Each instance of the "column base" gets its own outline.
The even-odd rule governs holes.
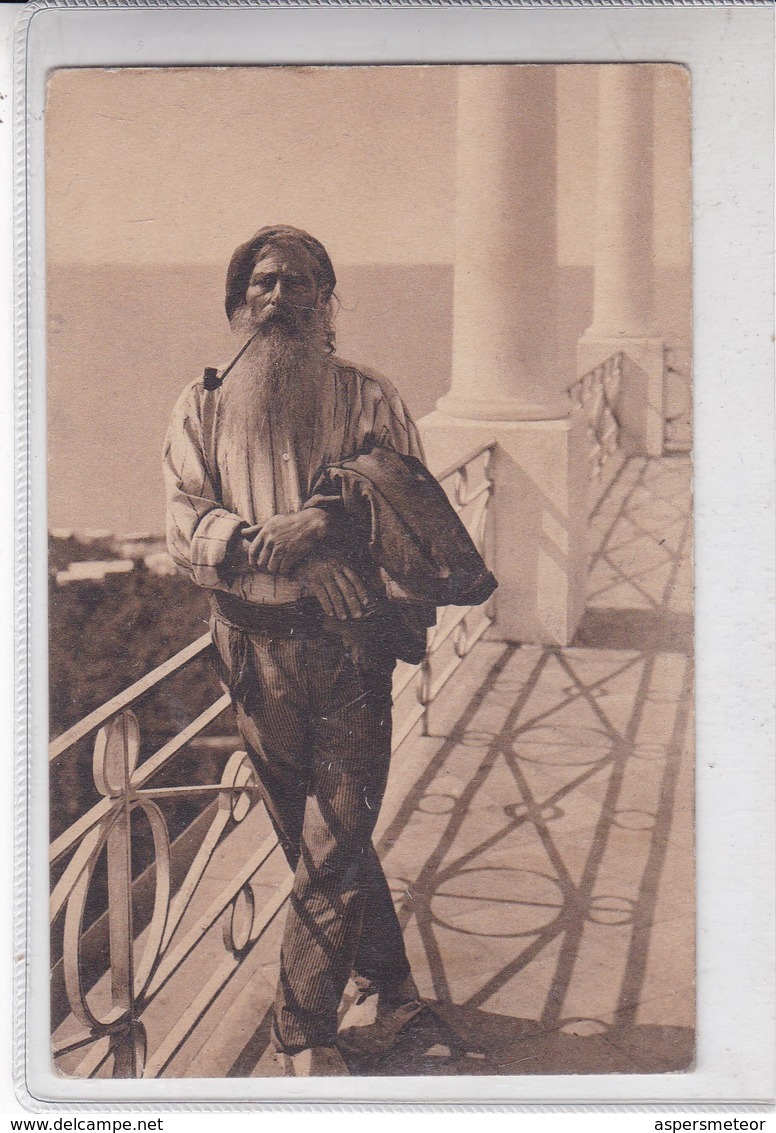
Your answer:
[[[480,421],[532,421],[555,420],[568,416],[571,408],[567,395],[554,402],[528,403],[521,398],[499,397],[479,398],[459,395],[455,393],[448,393],[437,401],[437,408],[443,415],[458,419]]]
[[[553,420],[519,421],[461,419],[436,410],[418,422],[430,469],[438,472],[488,441],[497,441],[491,468],[494,484],[489,537],[493,552],[492,568],[500,585],[494,596],[495,619],[489,635],[494,640],[570,645],[585,609],[587,580],[588,465],[586,429],[582,415]]]
[[[577,343],[577,377],[581,377],[617,353],[622,352],[624,359],[619,418],[621,428],[620,445],[627,452],[659,456],[663,453],[665,428],[664,405],[665,345],[662,339],[649,337],[609,336],[590,328]]]

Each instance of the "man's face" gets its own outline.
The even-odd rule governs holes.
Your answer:
[[[246,294],[246,303],[253,326],[257,329],[281,324],[293,332],[299,332],[310,323],[317,306],[319,297],[315,261],[305,247],[290,247],[267,248],[257,260],[252,272]]]

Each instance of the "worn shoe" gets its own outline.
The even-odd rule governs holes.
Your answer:
[[[286,1076],[302,1077],[335,1076],[349,1076],[349,1070],[338,1050],[332,1046],[320,1046],[311,1048],[307,1048],[293,1055],[284,1054],[284,1067]]]
[[[425,1005],[419,997],[414,981],[410,977],[389,997],[379,992],[360,994],[345,1015],[337,1038],[338,1046],[348,1053],[356,1055],[371,1055],[385,1053],[393,1046],[402,1030],[425,1010]]]

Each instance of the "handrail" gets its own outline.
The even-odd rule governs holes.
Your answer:
[[[278,843],[273,833],[236,873],[202,916],[180,933],[214,852],[234,825],[243,821],[259,796],[255,771],[244,750],[232,753],[219,783],[157,787],[146,785],[231,704],[228,693],[221,696],[139,766],[140,729],[132,708],[145,694],[207,652],[212,644],[209,632],[190,644],[57,737],[50,745],[50,765],[94,731],[93,780],[102,799],[50,844],[50,861],[66,863],[52,895],[52,920],[64,914],[63,972],[66,995],[73,1015],[84,1028],[77,1036],[69,1032],[56,1057],[91,1048],[74,1072],[93,1074],[113,1055],[115,1076],[161,1074],[196,1023],[194,1007],[212,1003],[287,899],[292,881],[283,881],[269,904],[259,910],[253,884]],[[415,682],[414,701],[394,730],[394,750],[420,720],[427,735],[429,705],[492,621],[491,602],[481,607],[451,608],[430,633],[425,661],[396,680],[395,691],[400,698]],[[223,917],[226,956],[196,1000],[147,1062],[142,1014],[203,936]],[[113,1006],[102,1017],[93,1008],[82,961],[83,921],[90,886],[101,855],[107,854],[110,976]],[[458,476],[450,503],[463,518],[476,545],[483,551],[489,502],[494,491],[490,465],[496,442],[488,442],[442,471],[437,478],[441,483]],[[163,799],[214,796],[211,821],[181,883],[173,895],[171,846],[166,821],[158,805]],[[131,869],[132,813],[143,812],[154,841],[153,907],[140,956],[133,926],[134,883]],[[472,465],[484,456],[475,484],[470,487]],[[239,927],[248,909],[249,928]],[[476,608],[477,624],[467,620]],[[441,673],[433,670],[438,656]]]
[[[209,631],[200,637],[143,677],[93,711],[54,740],[49,746],[49,761],[53,766],[66,750],[104,724],[124,709],[129,708],[156,685],[208,649],[212,643]]]
[[[495,446],[495,441],[489,441],[482,444],[477,448],[470,452],[463,460],[459,460],[452,463],[445,468],[439,473],[434,475],[436,480],[441,483],[454,475],[486,453],[493,453]]]
[[[197,717],[185,728],[169,741],[144,763],[132,780],[132,784],[135,789],[139,788],[192,739],[202,731],[229,706],[230,698],[228,694],[224,694]],[[106,817],[110,809],[111,799],[103,798],[58,837],[50,846],[50,862],[54,863],[91,829]],[[207,790],[215,790],[214,786],[209,786]]]

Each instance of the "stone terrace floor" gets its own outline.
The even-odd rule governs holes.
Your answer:
[[[625,463],[594,514],[588,609],[575,641],[569,649],[480,641],[433,707],[429,739],[412,735],[397,751],[375,840],[394,893],[417,983],[430,1006],[385,1057],[350,1061],[353,1074],[390,1075],[654,1072],[686,1068],[693,1060],[694,986],[694,901],[692,727],[692,598],[689,458],[677,456],[656,460],[632,458]],[[279,916],[254,948],[217,1002],[164,1072],[166,1076],[257,1077],[281,1073],[278,1059],[266,1049],[283,916]],[[146,1015],[151,1050],[190,999],[192,983],[162,994]],[[225,877],[239,856],[243,838],[256,845],[266,819],[260,808],[230,838],[213,867]],[[269,896],[286,867],[277,860],[262,881]]]
[[[665,1071],[686,1067],[693,1058],[694,976],[690,460],[628,460],[594,518],[588,611],[572,648],[482,644],[432,721],[433,740],[412,740],[414,775],[402,766],[402,798],[382,823],[378,848],[394,889],[417,982],[434,1007],[387,1059],[353,1068],[368,1073],[469,1073],[502,1074]]]

